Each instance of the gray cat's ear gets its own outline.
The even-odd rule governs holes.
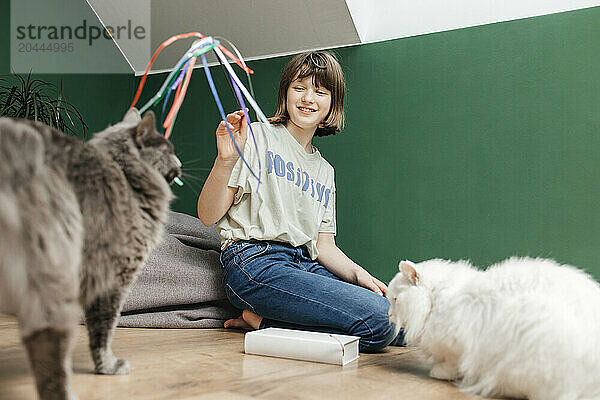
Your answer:
[[[155,116],[153,111],[149,111],[144,114],[142,119],[137,126],[136,131],[135,139],[137,144],[141,145],[146,137],[154,134],[155,130]]]
[[[415,264],[410,261],[406,260],[401,262],[400,261],[399,268],[400,271],[408,281],[413,285],[415,285],[419,282],[420,278],[418,274],[415,269]]]
[[[139,123],[141,119],[140,113],[139,112],[136,108],[132,107],[127,112],[124,117],[122,122],[124,122],[131,125],[135,125]]]

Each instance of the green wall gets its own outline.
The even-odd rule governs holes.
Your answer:
[[[317,147],[335,167],[338,193],[338,245],[352,258],[376,276],[387,281],[395,274],[399,259],[466,258],[483,267],[512,255],[551,257],[584,268],[599,279],[600,197],[600,163],[597,154],[600,144],[600,7],[340,49],[336,50],[346,74],[348,93],[346,100],[347,127],[339,136],[314,139]],[[216,154],[213,132],[220,118],[201,70],[193,75],[187,97],[178,117],[172,138],[187,174],[184,188],[176,187],[173,209],[195,215],[196,199]],[[138,80],[126,75],[46,75],[47,80],[63,79],[66,95],[81,109],[93,132],[117,120],[128,106]],[[258,102],[269,116],[273,111],[280,72],[289,57],[281,57],[249,63],[256,73],[253,79]],[[236,106],[219,69],[212,68],[228,111]],[[8,14],[2,13],[0,20],[0,48],[8,54]],[[166,75],[151,75],[140,105],[154,93]],[[8,72],[8,57],[0,57],[0,72]]]
[[[386,279],[391,277],[400,258],[419,260],[435,257],[471,259],[476,265],[488,265],[513,254],[547,257],[582,267],[600,278],[600,157],[600,8],[596,8],[411,38],[341,50],[350,89],[348,105],[348,128],[343,136],[320,146],[338,170],[340,241],[361,262]]]
[[[598,241],[600,237],[600,165],[597,151],[600,146],[600,8],[585,10],[423,36],[348,49],[341,52],[348,71],[349,95],[347,133],[323,149],[337,167],[340,202],[339,216],[341,228],[349,232],[339,237],[358,259],[385,278],[390,278],[400,257],[419,260],[435,257],[471,259],[475,265],[488,265],[513,254],[550,257],[585,268],[600,277]]]
[[[600,140],[600,7],[595,8],[345,48],[336,49],[347,77],[348,93],[346,100],[347,126],[340,136],[315,139],[316,145],[335,167],[338,193],[338,244],[349,256],[386,282],[394,275],[400,258],[418,261],[435,257],[469,260],[482,267],[513,255],[548,257],[579,266],[600,279],[600,202],[600,164],[598,154]],[[214,130],[220,118],[200,70],[193,76],[191,91],[179,116],[173,139],[192,175],[201,181],[206,177],[215,157]],[[288,56],[250,63],[257,73],[253,81],[259,102],[266,113],[272,114],[280,72]],[[191,182],[179,191],[174,208],[193,215],[201,182]],[[217,84],[229,102],[229,111],[235,107],[224,79]]]

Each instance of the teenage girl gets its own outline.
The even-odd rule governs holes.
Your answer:
[[[388,288],[343,253],[335,244],[336,224],[336,192],[333,168],[312,144],[313,136],[334,135],[343,128],[345,83],[341,67],[335,57],[327,52],[307,52],[295,56],[284,69],[280,84],[276,114],[271,120],[274,132],[269,131],[264,124],[254,122],[250,127],[256,138],[248,140],[248,126],[241,110],[228,115],[227,120],[236,142],[248,163],[258,175],[259,158],[262,166],[261,183],[257,191],[258,181],[239,157],[223,121],[216,130],[218,156],[198,198],[198,215],[206,226],[215,223],[222,242],[221,262],[224,270],[224,289],[231,303],[243,311],[239,318],[226,321],[224,326],[251,329],[275,327],[360,336],[360,351],[378,351],[390,344],[402,345],[402,335],[388,317],[389,301],[383,296]]]

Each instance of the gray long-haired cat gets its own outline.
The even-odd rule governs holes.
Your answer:
[[[121,122],[98,133],[87,144],[46,125],[23,120],[0,118],[0,310],[17,315],[20,322],[22,338],[27,350],[41,399],[75,398],[70,389],[70,355],[80,309],[84,310],[91,352],[97,374],[125,374],[129,372],[129,362],[112,355],[111,343],[118,316],[128,289],[152,248],[159,242],[172,194],[168,185],[181,174],[180,163],[174,154],[173,146],[155,130],[155,115],[149,111],[141,119],[138,110],[130,109]]]

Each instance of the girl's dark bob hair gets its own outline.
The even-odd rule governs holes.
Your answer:
[[[278,93],[277,108],[274,116],[268,119],[273,124],[285,124],[290,118],[286,107],[287,91],[292,82],[296,79],[302,79],[311,76],[316,87],[323,87],[331,91],[331,106],[328,115],[315,131],[315,136],[323,136],[334,135],[343,129],[345,122],[344,105],[345,83],[342,69],[336,58],[332,53],[324,51],[312,51],[299,54],[292,58],[283,71]]]

